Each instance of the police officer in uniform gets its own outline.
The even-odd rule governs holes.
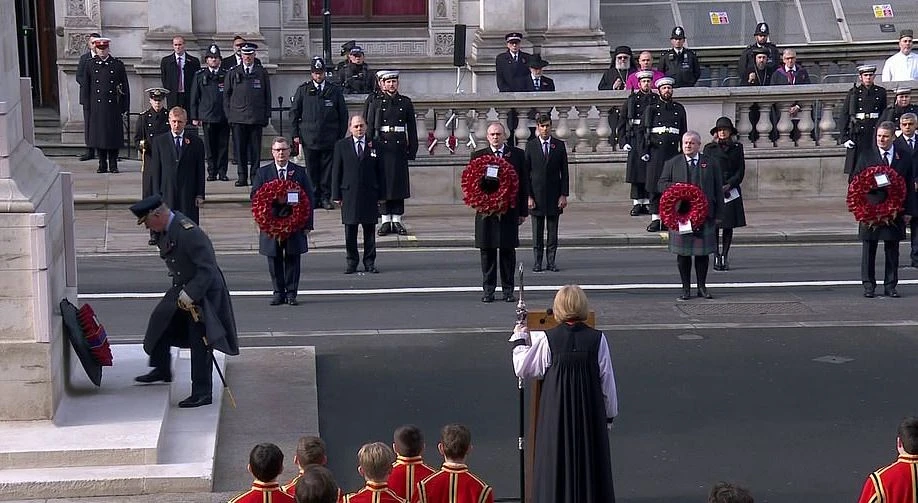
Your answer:
[[[401,220],[404,213],[404,200],[410,197],[410,187],[408,167],[408,161],[414,160],[419,146],[416,127],[415,109],[411,100],[398,92],[399,72],[390,70],[380,73],[382,91],[369,110],[368,125],[368,135],[375,143],[382,167],[382,195],[383,201],[379,207],[382,220],[378,235],[384,236],[394,232],[400,235],[407,235],[408,233]]]
[[[684,28],[680,26],[675,26],[671,35],[671,39],[672,48],[662,53],[660,57],[661,64],[660,69],[667,77],[671,77],[674,81],[673,87],[690,87],[694,86],[700,76],[700,66],[698,58],[694,51],[684,47],[685,41],[685,35]]]
[[[772,73],[782,62],[781,54],[776,45],[768,40],[769,34],[769,28],[767,23],[762,22],[757,24],[754,32],[755,42],[746,46],[741,55],[738,62],[738,69],[741,82],[747,82],[756,71],[755,56],[762,51],[767,55],[766,68]]]
[[[647,227],[647,232],[659,232],[665,229],[660,220],[659,213],[659,204],[661,193],[658,188],[658,183],[665,161],[679,153],[682,135],[687,131],[686,113],[684,107],[673,99],[674,80],[668,76],[657,80],[656,85],[659,92],[659,99],[653,102],[646,107],[642,121],[647,149],[640,159],[647,162],[646,169],[645,189],[650,193],[650,210],[652,218],[651,222]]]
[[[530,77],[529,62],[532,55],[519,49],[523,35],[518,32],[512,32],[505,35],[507,51],[497,55],[495,61],[495,70],[496,82],[499,92],[524,92],[532,90],[532,81]],[[519,122],[517,109],[511,109],[508,113],[507,119],[508,133],[508,141],[513,146],[516,140],[514,134]]]
[[[262,128],[268,124],[271,112],[271,91],[269,77],[264,67],[256,63],[255,52],[258,45],[247,42],[240,48],[243,63],[234,67],[226,73],[224,92],[224,110],[235,140],[238,179],[235,183],[236,187],[248,185],[249,175],[253,176],[259,165],[262,137]]]
[[[337,82],[341,84],[344,94],[369,94],[375,89],[375,79],[364,59],[365,54],[361,47],[356,46],[351,48],[348,57],[348,62],[340,69],[336,71]]]
[[[165,106],[164,102],[169,91],[164,88],[155,87],[144,90],[149,95],[150,107],[141,114],[136,121],[135,132],[133,140],[142,156],[142,197],[145,198],[158,192],[158,187],[154,190],[152,185],[153,179],[149,170],[152,155],[151,140],[158,135],[170,131],[170,127],[168,119],[168,111]]]
[[[862,65],[857,68],[860,82],[849,90],[843,104],[842,113],[845,123],[840,138],[847,150],[845,162],[844,173],[849,174],[865,151],[869,151],[870,147],[874,141],[874,131],[881,114],[885,109],[887,104],[886,89],[873,83],[877,67],[873,65]]]
[[[895,124],[897,133],[900,129],[899,125],[901,116],[906,113],[914,113],[918,114],[918,106],[911,104],[911,89],[907,87],[898,87],[895,91],[895,101],[894,106],[886,108],[881,114],[878,123],[889,121]]]
[[[340,56],[344,57],[344,59],[336,64],[333,70],[333,74],[337,75],[339,71],[346,67],[350,60],[349,56],[351,49],[357,47],[356,40],[350,40],[341,45]]]
[[[87,84],[81,88],[81,101],[89,104],[89,122],[86,126],[89,130],[87,146],[97,151],[99,162],[97,173],[118,173],[118,154],[124,140],[123,123],[122,116],[130,110],[130,90],[124,64],[118,59],[110,56],[110,38],[99,38],[95,40],[96,54],[84,68],[84,79]]]
[[[226,71],[221,66],[221,55],[217,44],[210,44],[205,56],[205,66],[196,73],[191,86],[189,115],[194,125],[203,127],[203,137],[207,162],[207,181],[227,181],[229,136],[230,128],[226,118],[223,102],[225,87]]]
[[[642,214],[650,214],[650,196],[645,184],[647,175],[647,163],[641,159],[647,152],[644,127],[642,122],[645,110],[659,98],[652,90],[652,83],[653,71],[642,70],[638,72],[639,88],[629,96],[624,105],[624,116],[622,122],[619,147],[628,154],[626,168],[626,182],[631,183],[631,195],[633,206],[630,212],[630,216],[638,216]]]

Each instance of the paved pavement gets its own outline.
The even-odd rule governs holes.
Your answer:
[[[75,186],[77,251],[82,254],[151,252],[146,243],[146,231],[136,225],[126,207],[140,195],[140,170],[138,161],[121,162],[121,174],[95,174],[95,162],[80,162],[72,158],[54,158],[64,171],[72,172]],[[789,242],[848,242],[856,239],[856,224],[845,208],[844,197],[840,194],[838,198],[749,200],[745,202],[748,226],[735,232],[736,243]],[[665,243],[666,233],[648,233],[645,229],[649,217],[629,217],[630,201],[607,203],[581,203],[574,200],[561,219],[560,232],[562,245],[644,245]],[[251,251],[257,248],[257,230],[249,209],[247,188],[236,188],[232,182],[208,182],[207,201],[201,211],[202,225],[211,237],[218,252]],[[402,247],[473,246],[473,211],[463,205],[421,205],[409,201],[404,221],[411,235],[407,237],[390,236],[377,240],[380,247]],[[318,210],[311,246],[315,248],[343,248],[343,234],[338,211]],[[525,242],[530,234],[528,224],[524,224],[525,228],[521,234]]]

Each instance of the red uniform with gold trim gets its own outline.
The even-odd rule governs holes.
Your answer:
[[[290,495],[295,497],[296,484],[300,479],[303,473],[300,473],[288,483],[282,486],[282,490],[286,493]],[[343,503],[344,499],[344,494],[339,487],[338,491],[338,495],[336,501],[339,503]]]
[[[874,472],[868,476],[859,499],[859,503],[918,503],[918,455],[906,454],[900,454],[896,462]]]
[[[278,482],[266,482],[255,481],[250,490],[239,495],[229,500],[228,503],[295,503],[295,498],[282,490]]]
[[[421,481],[411,503],[493,503],[494,499],[492,488],[487,484],[469,471],[467,465],[455,463],[444,463],[439,471]]]
[[[437,471],[424,463],[421,456],[408,457],[399,455],[393,464],[393,468],[388,480],[389,488],[399,496],[407,501],[411,501],[416,489],[417,484]]]
[[[354,493],[350,493],[344,496],[344,503],[407,503],[389,488],[387,483],[381,483],[368,481],[365,487]]]

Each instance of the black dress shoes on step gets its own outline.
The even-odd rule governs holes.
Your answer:
[[[184,400],[183,400],[177,405],[181,408],[193,408],[212,404],[212,395],[208,394],[209,395],[192,395]]]
[[[691,299],[691,294],[690,289],[683,289],[681,295],[676,299],[679,301],[686,301]]]
[[[401,223],[402,222],[393,222],[392,226],[394,232],[401,236],[405,236],[409,234],[407,230]]]
[[[546,268],[547,271],[555,272],[559,272],[560,270],[556,265],[552,263],[553,264],[548,264]]]
[[[234,184],[234,186],[239,187],[243,187],[248,186],[248,182],[244,180],[237,180]]]
[[[710,293],[705,286],[699,286],[697,290],[697,296],[703,298],[708,299],[712,299],[713,297]]]
[[[723,270],[722,266],[723,262],[723,256],[715,253],[714,258],[713,269],[716,271],[721,271]]]
[[[166,374],[154,369],[148,373],[140,376],[135,377],[135,381],[139,383],[150,384],[150,383],[161,382],[169,383],[172,381],[172,377],[170,374]]]
[[[392,226],[391,222],[383,222],[380,226],[380,227],[377,233],[378,236],[385,236],[391,233],[392,231]]]
[[[295,306],[300,305],[295,297],[289,297],[286,299],[286,303],[291,306]]]
[[[217,178],[221,181],[229,181],[230,179],[225,175],[221,175]]]
[[[630,211],[630,216],[634,217],[639,216],[643,214],[643,205],[637,204],[638,205],[634,205]]]
[[[515,296],[514,296],[512,292],[508,292],[503,294],[503,300],[506,302],[516,302],[517,300]]]
[[[900,298],[900,296],[895,288],[887,290],[884,293],[885,296],[893,298]]]
[[[209,174],[206,178],[206,181],[215,181],[217,180],[216,176],[210,175]]]
[[[646,228],[647,232],[660,232],[662,228],[662,224],[660,220],[653,220]]]
[[[373,265],[364,265],[364,270],[366,273],[377,274],[379,273],[379,270]]]
[[[270,305],[273,306],[281,305],[281,304],[285,303],[285,298],[282,296],[275,295],[270,302]]]
[[[874,298],[875,296],[875,291],[872,289],[865,289],[864,293],[864,297],[869,298]]]
[[[486,293],[481,297],[481,302],[486,303],[490,303],[494,302],[495,298],[493,293]]]

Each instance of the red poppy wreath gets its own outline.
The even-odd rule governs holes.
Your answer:
[[[697,185],[685,183],[674,183],[661,194],[660,205],[660,217],[663,224],[672,229],[677,229],[680,223],[688,221],[694,231],[701,229],[708,216],[709,208],[708,200],[702,190]]]
[[[262,232],[279,241],[283,241],[290,237],[293,233],[303,229],[309,217],[311,209],[311,204],[305,192],[299,184],[292,180],[286,180],[274,179],[261,186],[252,198],[252,212],[256,223]],[[288,204],[288,193],[298,192],[298,204]]]
[[[889,224],[902,212],[907,190],[905,180],[891,167],[883,165],[876,165],[868,168],[856,175],[849,185],[846,199],[848,210],[853,213],[857,221],[869,227]],[[878,178],[882,179],[884,175],[888,184],[878,187]]]
[[[488,155],[472,159],[462,173],[461,182],[463,200],[466,205],[480,213],[488,215],[502,215],[512,208],[516,207],[516,203],[519,186],[519,178],[514,168],[506,159],[492,155]],[[495,167],[497,172],[495,177],[493,172]]]

